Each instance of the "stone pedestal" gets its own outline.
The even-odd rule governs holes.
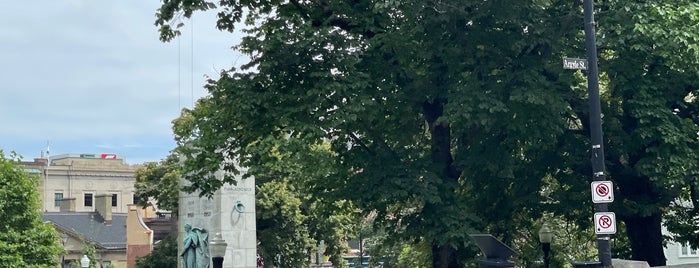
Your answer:
[[[626,260],[620,259],[612,259],[612,266],[616,268],[650,268],[649,264],[645,261]]]
[[[217,191],[211,199],[200,197],[197,192],[190,194],[180,193],[178,227],[178,254],[182,252],[182,241],[184,237],[184,224],[189,223],[192,227],[206,229],[209,234],[209,240],[213,239],[215,233],[220,232],[227,245],[226,252],[223,263],[224,268],[242,267],[247,268],[256,268],[256,227],[255,204],[255,189],[254,178],[243,179],[239,178],[236,186],[227,184]],[[188,181],[181,179],[181,185],[188,185]],[[179,260],[179,268],[182,265]]]

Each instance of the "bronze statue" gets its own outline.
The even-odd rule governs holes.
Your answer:
[[[204,229],[194,228],[189,224],[184,224],[185,234],[183,241],[183,251],[180,255],[182,262],[182,268],[208,268],[210,263],[210,257],[208,245],[208,232]]]

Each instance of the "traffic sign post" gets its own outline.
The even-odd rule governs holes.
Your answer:
[[[593,181],[591,184],[592,199],[593,203],[610,203],[614,201],[613,184],[611,181]]]
[[[598,55],[596,44],[594,14],[594,0],[583,0],[583,10],[586,53],[586,59],[572,58],[563,58],[563,69],[585,70],[587,75],[589,114],[589,124],[591,143],[593,181],[591,185],[592,195],[592,200],[595,206],[594,224],[597,237],[597,243],[599,262],[603,268],[612,268],[610,234],[616,233],[616,222],[614,213],[609,212],[608,204],[614,201],[612,182],[605,179],[605,165],[601,105],[599,89],[599,79],[597,59]]]
[[[591,149],[592,159],[593,182],[594,181],[603,183],[593,189],[593,195],[598,195],[602,196],[601,201],[605,197],[613,199],[612,187],[611,183],[606,184],[605,173],[604,144],[603,139],[601,105],[599,89],[599,79],[597,59],[598,56],[596,44],[594,13],[594,0],[583,0],[584,30],[587,62],[574,60],[567,64],[564,60],[564,68],[575,67],[574,69],[581,69],[585,68],[587,74],[589,114],[589,122],[592,150]],[[597,237],[598,256],[602,268],[612,268],[611,253],[610,234],[616,233],[616,224],[614,213],[609,212],[607,202],[602,203],[595,203],[595,214],[594,218]]]
[[[598,235],[606,234],[607,235],[616,233],[616,223],[615,214],[612,212],[600,212],[594,214],[595,232]]]

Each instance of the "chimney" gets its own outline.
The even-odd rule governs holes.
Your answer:
[[[59,199],[60,205],[60,212],[75,212],[76,210],[76,198],[72,197],[74,198],[65,198]]]
[[[112,225],[112,206],[111,208],[112,200],[112,194],[98,194],[95,199],[95,207],[96,211],[103,219],[105,225]]]
[[[44,166],[46,166],[48,164],[48,160],[49,159],[41,157],[43,158],[34,158],[34,163],[40,164]]]

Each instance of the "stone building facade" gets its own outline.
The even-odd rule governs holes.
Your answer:
[[[128,204],[134,204],[135,166],[126,164],[123,157],[113,154],[64,154],[46,158],[38,158],[31,162],[22,163],[30,174],[40,175],[40,193],[43,212],[60,212],[60,200],[66,198],[72,198],[76,199],[75,212],[90,212],[95,210],[96,195],[112,195],[111,207],[113,213],[128,213]]]

